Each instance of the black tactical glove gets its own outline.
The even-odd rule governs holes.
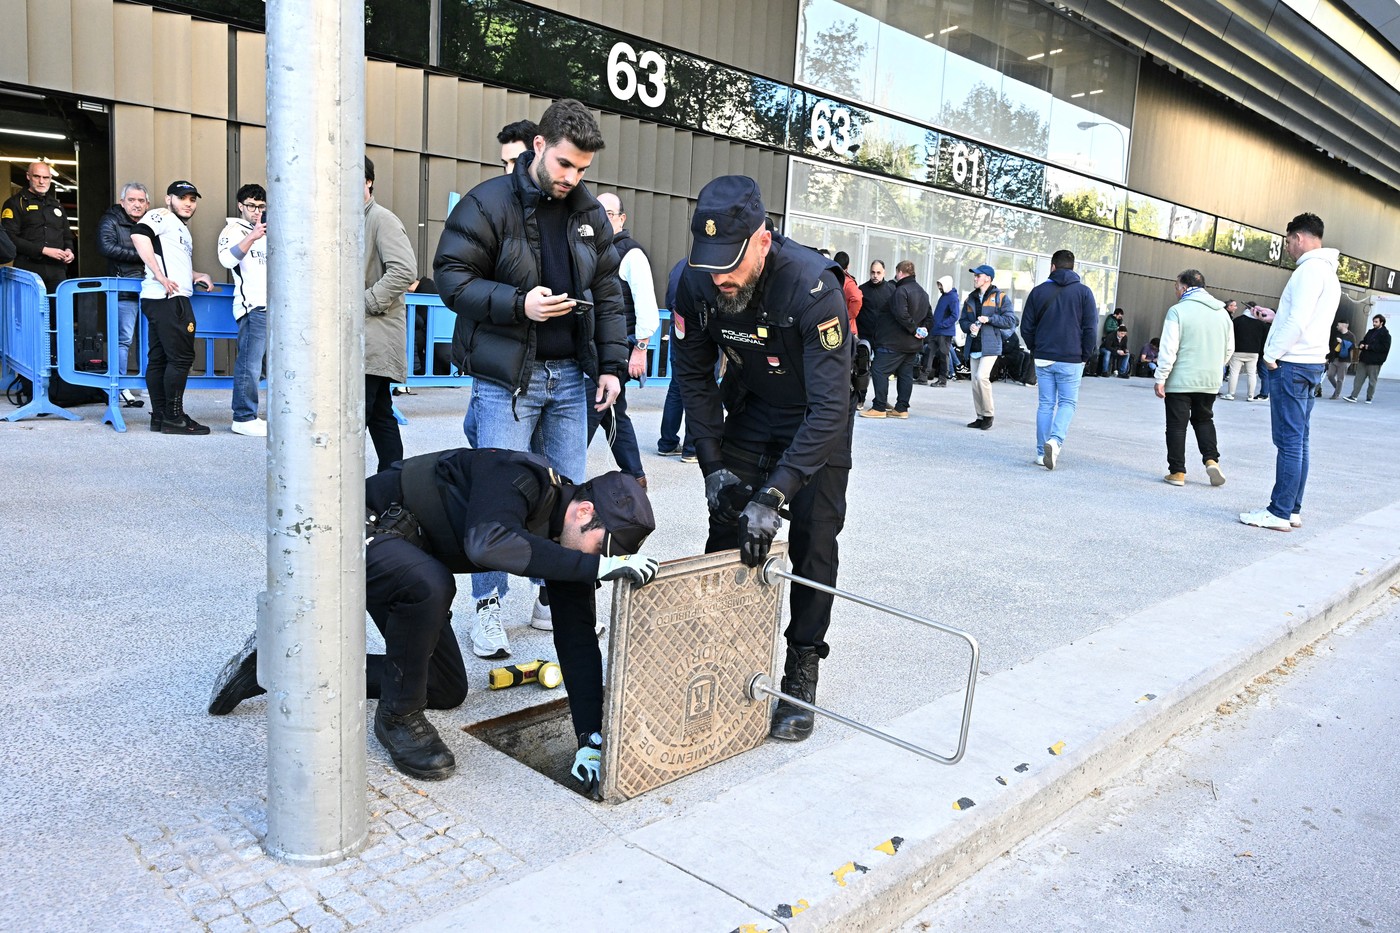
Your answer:
[[[772,486],[755,495],[744,508],[738,519],[738,535],[741,559],[745,565],[752,567],[761,566],[768,556],[772,541],[782,525],[779,510],[785,500],[782,494]]]
[[[710,512],[721,524],[733,524],[739,516],[739,507],[735,505],[733,492],[736,488],[743,489],[745,499],[751,490],[736,474],[725,468],[721,468],[705,476],[705,483],[707,503]]]

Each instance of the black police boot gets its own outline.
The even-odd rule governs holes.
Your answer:
[[[264,694],[266,690],[259,686],[256,679],[257,669],[256,634],[252,634],[247,640],[243,648],[228,661],[216,679],[208,708],[210,715],[226,715],[244,700]]]
[[[982,430],[987,430],[992,427],[994,420],[993,416],[988,416],[980,420],[983,422],[978,427]]]
[[[820,657],[816,648],[788,646],[781,688],[782,692],[810,703],[815,703]],[[770,734],[774,738],[786,741],[800,741],[810,737],[814,726],[814,713],[780,699],[772,715]]]
[[[980,416],[973,421],[967,424],[966,427],[970,428],[981,429],[983,425],[988,419]]]
[[[160,434],[165,416],[166,406],[162,403],[158,403],[152,398],[152,406],[150,416],[150,431],[156,433]]]
[[[210,433],[209,427],[195,421],[184,413],[182,399],[176,398],[167,403],[165,417],[160,429],[160,433],[170,435],[206,435]]]
[[[401,715],[392,714],[381,702],[376,711],[374,727],[375,735],[388,752],[396,767],[408,775],[426,780],[443,780],[455,772],[455,758],[441,738],[437,730],[426,718],[421,709]]]

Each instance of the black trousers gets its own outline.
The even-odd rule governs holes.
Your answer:
[[[954,373],[950,371],[949,351],[953,338],[947,335],[936,335],[929,338],[929,346],[933,355],[933,360],[927,367],[930,376],[937,374],[940,381],[956,380]]]
[[[449,709],[460,705],[467,693],[467,676],[460,648],[451,625],[451,608],[456,592],[455,576],[441,561],[400,537],[385,536],[374,539],[366,549],[366,608],[385,641],[386,655],[369,655],[366,660],[367,697],[376,698],[392,712],[399,715],[424,708]]]
[[[914,352],[904,352],[878,348],[875,353],[873,364],[873,396],[872,407],[877,410],[884,410],[888,407],[888,385],[891,375],[895,377],[897,395],[894,410],[903,412],[908,410],[913,389],[915,362],[918,354]]]
[[[837,538],[844,525],[849,468],[825,466],[790,500],[789,554],[794,574],[835,587],[839,562]],[[824,637],[829,625],[834,597],[797,584],[790,584],[791,620],[784,634],[788,644],[795,647],[815,647],[822,658],[828,657],[829,649]],[[779,461],[782,451],[756,451],[743,449],[726,441],[722,449],[723,464],[756,490],[762,488],[770,471]],[[704,551],[710,553],[738,547],[738,525],[722,523],[712,514],[709,519],[709,532]]]
[[[191,300],[184,295],[161,299],[142,299],[140,305],[148,321],[149,341],[146,381],[154,416],[163,416],[167,411],[167,405],[177,401],[181,403],[194,357],[194,334],[195,320]]]
[[[1194,393],[1169,393],[1165,396],[1166,418],[1166,439],[1168,462],[1168,472],[1175,473],[1185,472],[1185,448],[1186,430],[1188,422],[1194,430],[1197,443],[1203,461],[1220,459],[1216,431],[1213,420],[1213,405],[1216,398],[1216,392]]]
[[[385,641],[386,654],[366,656],[366,697],[377,699],[396,715],[422,709],[451,709],[463,703],[469,689],[461,648],[451,624],[451,607],[457,591],[454,573],[435,557],[399,537],[387,536],[374,539],[366,550],[366,608]],[[603,674],[601,652],[595,632],[595,583],[547,582],[553,616],[556,653],[567,685],[575,733],[601,732],[603,715]]]
[[[398,423],[394,417],[391,388],[392,380],[386,376],[365,375],[365,386],[366,427],[378,459],[377,472],[384,472],[394,463],[403,459],[404,451]]]

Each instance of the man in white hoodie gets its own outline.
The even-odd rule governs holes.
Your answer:
[[[267,332],[266,309],[267,256],[265,234],[266,192],[260,184],[245,184],[238,190],[236,198],[239,217],[230,217],[218,240],[218,257],[221,264],[233,272],[235,287],[233,311],[238,324],[237,351],[232,399],[232,431],[240,435],[262,437],[267,436],[267,422],[257,417],[259,404],[258,389],[265,357]]]
[[[1267,508],[1239,514],[1241,523],[1286,532],[1301,525],[1300,514],[1309,465],[1309,424],[1315,395],[1324,374],[1328,337],[1342,296],[1337,275],[1339,250],[1323,247],[1324,222],[1316,214],[1302,213],[1287,224],[1285,248],[1297,265],[1282,295],[1276,317],[1262,354],[1264,366],[1270,370],[1270,400],[1273,442],[1277,450],[1275,482]]]

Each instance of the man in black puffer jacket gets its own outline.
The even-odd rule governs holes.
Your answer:
[[[119,202],[108,208],[99,220],[97,236],[99,252],[108,259],[108,276],[127,278],[141,278],[144,274],[144,265],[131,240],[132,230],[149,208],[148,192],[139,182],[128,182],[123,186]],[[139,312],[138,292],[122,292],[118,299],[118,373],[127,375],[129,348],[132,341]],[[134,406],[138,392],[122,390],[122,399],[129,406]]]
[[[613,232],[604,210],[582,183],[582,175],[605,144],[592,114],[577,100],[560,100],[544,112],[533,147],[518,157],[513,174],[491,178],[471,190],[451,212],[437,249],[433,272],[443,303],[457,314],[452,357],[461,371],[473,377],[472,399],[464,428],[473,447],[531,451],[544,456],[564,475],[576,480],[586,469],[587,404],[604,411],[615,402],[627,373],[628,349],[618,258],[612,247]],[[500,623],[499,597],[505,595],[509,579],[505,573],[482,573],[472,577],[478,613],[471,634],[474,653],[483,658],[507,658],[510,646]],[[585,379],[598,385],[594,399],[587,398]],[[547,591],[541,591],[536,605],[547,606]]]
[[[915,363],[932,324],[931,302],[927,292],[916,282],[914,264],[907,259],[896,264],[895,295],[888,313],[879,318],[875,339],[876,346],[873,369],[874,398],[870,408],[861,412],[862,417],[907,419],[914,380]],[[888,409],[888,382],[892,374],[896,378],[897,396],[894,408]]]

